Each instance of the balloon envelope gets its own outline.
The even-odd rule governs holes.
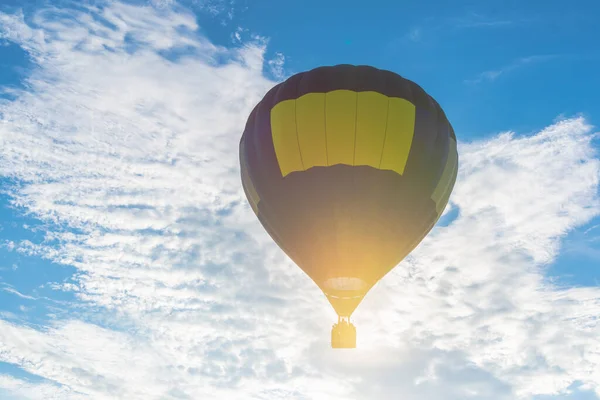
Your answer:
[[[367,66],[338,65],[318,68],[295,75],[272,88],[251,112],[240,142],[240,156],[242,183],[250,205],[269,234],[283,250],[323,291],[339,316],[349,317],[372,286],[412,251],[432,228],[445,208],[456,179],[458,160],[455,134],[440,105],[416,84],[394,73]]]

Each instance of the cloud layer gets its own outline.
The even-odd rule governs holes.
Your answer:
[[[44,379],[41,383],[0,375],[0,389],[23,398],[172,399],[398,399],[526,399],[538,394],[558,394],[579,385],[600,395],[600,361],[599,338],[600,290],[593,288],[557,288],[544,278],[544,268],[560,252],[560,238],[597,215],[599,163],[592,144],[594,130],[584,118],[564,119],[526,138],[510,132],[473,143],[460,143],[461,170],[447,217],[453,221],[434,230],[414,253],[374,288],[355,314],[359,349],[349,352],[329,350],[329,331],[334,315],[321,292],[273,244],[248,207],[240,185],[237,147],[247,114],[274,82],[264,77],[266,71],[281,77],[283,56],[265,61],[265,41],[258,38],[231,48],[218,47],[197,33],[195,18],[183,10],[112,4],[100,11],[43,10],[25,22],[23,16],[0,14],[0,35],[26,49],[36,65],[16,100],[0,103],[0,174],[20,183],[6,188],[17,207],[52,225],[41,243],[4,243],[8,247],[78,268],[72,283],[56,283],[56,289],[76,293],[78,313],[43,328],[28,326],[18,321],[0,320],[0,358]]]

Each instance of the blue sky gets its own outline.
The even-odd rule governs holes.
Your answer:
[[[419,83],[438,99],[453,117],[453,125],[467,137],[509,129],[534,130],[560,115],[570,116],[581,113],[593,118],[593,113],[598,107],[597,89],[600,82],[595,66],[600,56],[596,41],[598,29],[595,17],[599,5],[592,1],[577,2],[577,7],[559,1],[495,2],[461,1],[446,3],[440,1],[407,3],[402,5],[386,1],[373,1],[368,8],[360,1],[339,1],[273,2],[264,0],[254,2],[236,13],[233,23],[269,38],[269,53],[282,52],[286,57],[286,66],[291,71],[300,71],[324,64],[349,63],[374,65],[396,71]],[[208,37],[216,43],[226,44],[230,43],[231,27],[208,15],[201,15],[200,20]]]
[[[196,399],[324,399],[600,399],[600,287],[599,159],[597,133],[600,103],[598,4],[579,0],[576,7],[559,1],[451,2],[409,2],[316,1],[292,2],[258,0],[58,2],[0,0],[0,399]],[[334,352],[329,347],[329,329],[336,316],[312,282],[273,244],[252,213],[240,188],[237,146],[248,113],[270,87],[294,73],[325,64],[368,64],[392,70],[418,83],[441,103],[457,133],[462,167],[446,215],[423,243],[369,294],[354,316],[359,334],[356,352]]]

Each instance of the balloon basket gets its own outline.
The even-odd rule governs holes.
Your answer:
[[[340,318],[338,323],[334,324],[332,329],[331,336],[331,344],[332,348],[356,348],[356,327],[350,322],[348,318]]]

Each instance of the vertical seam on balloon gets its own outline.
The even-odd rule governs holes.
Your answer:
[[[327,117],[326,111],[327,113],[326,105],[327,97],[327,93],[328,92],[324,93],[324,126],[325,140],[326,160],[326,165],[329,166],[328,157],[327,134],[327,125],[326,123]]]
[[[417,106],[417,103],[413,89],[413,85],[405,80],[404,83],[408,93],[407,99],[414,105],[414,122],[412,132],[412,139],[411,144],[406,155],[405,167],[404,168],[403,175],[409,175],[406,173],[410,172],[409,165],[409,161],[411,160],[411,156],[413,152],[414,143],[417,136],[417,128],[421,128],[418,124],[418,109],[421,108]]]
[[[427,95],[429,106],[429,108],[433,111],[429,111],[435,113],[435,118],[433,119],[435,122],[434,135],[435,135],[431,141],[431,145],[428,147],[429,151],[427,162],[427,165],[433,165],[432,161],[434,158],[436,145],[439,137],[440,137],[439,124],[439,117],[438,108],[435,102],[431,96]]]
[[[303,170],[305,170],[304,164],[303,161],[302,153],[300,145],[298,133],[297,118],[297,98],[295,101],[294,99],[295,117],[295,129],[298,147],[300,158]]]
[[[385,147],[385,143],[387,135],[388,124],[390,107],[390,98],[388,95],[387,98],[388,102],[387,107],[387,111],[385,123],[384,135],[379,165],[379,169],[381,169],[382,160]]]
[[[356,94],[355,113],[355,119],[354,142],[354,147],[353,166],[355,165],[356,147],[357,130],[358,110],[358,99],[359,93],[357,90]],[[353,206],[356,207],[356,182],[355,180],[356,170],[354,167],[352,170],[352,186],[354,195],[353,198],[353,202],[354,202]],[[355,275],[356,273],[355,267],[353,266],[351,274]],[[351,215],[351,220],[354,220],[354,214]],[[351,225],[354,226],[354,224]]]
[[[456,159],[454,163],[453,170],[451,174],[451,178],[447,184],[443,192],[443,196],[440,198],[442,199],[449,195],[449,194],[452,190],[455,184],[456,179],[455,175],[457,175],[458,169],[458,151],[454,150],[456,153]],[[448,199],[444,208],[446,207],[448,202],[449,202],[449,199]],[[437,205],[436,203],[436,207],[437,209]]]
[[[298,127],[297,120],[298,122],[297,113],[297,104],[299,92],[299,85],[301,80],[304,76],[304,74],[302,74],[298,80],[298,82],[296,88],[296,97],[294,100],[294,109],[295,129],[298,147],[301,162],[303,171],[304,170],[306,170],[304,166],[301,148],[298,133]]]
[[[354,148],[353,161],[352,165],[355,166],[356,148],[357,130],[358,110],[358,97],[360,92],[356,91],[355,113],[355,117],[354,142]]]
[[[355,118],[354,141],[354,148],[353,163],[353,167],[355,164],[356,150],[357,132],[358,110],[358,97],[360,92],[357,89],[356,93],[355,112]],[[353,208],[356,207],[357,202],[356,197],[357,190],[356,189],[356,179],[355,181],[356,173],[356,168],[352,168],[351,176],[352,178],[352,182],[353,202]],[[351,272],[352,275],[356,275],[356,269],[353,265]],[[354,212],[351,215],[351,220],[354,221]],[[353,222],[351,226],[354,226]]]
[[[447,157],[445,162],[441,162],[439,157],[433,157],[436,156],[436,151],[439,147],[439,141],[443,139],[440,127],[440,116],[437,109],[435,103],[432,103],[430,98],[430,103],[434,105],[432,108],[436,111],[435,120],[435,127],[434,132],[435,136],[433,141],[433,148],[430,155],[428,165],[432,166],[431,169],[432,173],[430,181],[432,182],[432,186],[430,188],[431,192],[435,191],[436,186],[440,181],[443,175],[444,170],[447,162]],[[439,165],[437,169],[435,169],[435,161]],[[439,179],[433,179],[439,174]]]

